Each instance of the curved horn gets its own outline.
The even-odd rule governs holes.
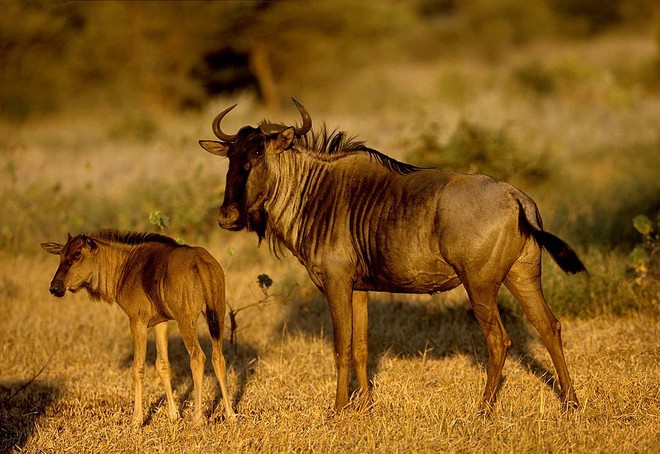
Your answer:
[[[303,125],[299,128],[295,128],[295,135],[300,136],[304,135],[310,130],[312,126],[312,122],[310,114],[306,110],[303,105],[302,105],[293,98],[292,100],[296,106],[300,113],[303,121]]]
[[[212,128],[215,135],[221,140],[225,142],[231,142],[235,141],[239,134],[229,135],[224,133],[221,129],[220,123],[225,115],[234,108],[235,108],[237,104],[235,104],[219,113],[214,119],[212,124]]]

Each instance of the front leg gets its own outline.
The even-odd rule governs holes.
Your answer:
[[[153,327],[155,336],[157,355],[156,364],[156,368],[165,390],[168,408],[168,416],[171,421],[176,421],[179,417],[178,409],[174,400],[171,382],[171,368],[168,356],[168,326],[167,322],[163,322]]]
[[[359,396],[363,403],[369,403],[369,389],[367,369],[368,353],[368,293],[364,291],[354,291],[352,295],[352,349],[353,363],[356,371],[356,375],[359,391]]]
[[[133,374],[135,395],[134,404],[134,410],[132,422],[133,426],[141,426],[143,421],[143,412],[142,407],[144,370],[145,366],[147,337],[147,324],[139,320],[131,320],[130,325],[134,346],[134,355],[132,369]]]
[[[324,288],[332,318],[334,334],[334,350],[337,373],[337,383],[335,405],[335,411],[340,411],[349,403],[349,394],[348,389],[351,358],[351,346],[353,317],[351,308],[352,288],[351,282],[347,280],[333,279],[324,282]]]

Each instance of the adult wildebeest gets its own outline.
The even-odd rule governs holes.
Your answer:
[[[92,299],[118,304],[129,318],[134,345],[133,373],[135,392],[133,425],[141,425],[143,418],[142,402],[144,369],[148,326],[154,329],[157,352],[156,368],[165,388],[170,420],[180,417],[173,397],[171,383],[171,370],[168,358],[167,320],[175,320],[189,355],[194,385],[194,423],[202,423],[202,384],[205,355],[199,343],[196,327],[200,312],[204,311],[211,336],[213,349],[212,360],[216,376],[219,381],[227,419],[236,419],[228,395],[225,360],[222,351],[222,338],[225,309],[225,282],[222,267],[204,248],[180,245],[169,237],[151,233],[132,233],[103,229],[91,234],[69,235],[66,244],[48,243],[40,244],[46,251],[60,256],[60,264],[50,284],[50,293],[61,298],[67,290],[74,292],[84,288]]]
[[[541,249],[545,248],[565,272],[574,273],[585,270],[581,261],[566,243],[542,229],[541,217],[533,200],[517,188],[484,175],[472,175],[416,167],[402,163],[349,138],[342,132],[328,133],[325,129],[311,134],[311,116],[294,100],[304,122],[298,128],[264,122],[258,127],[243,126],[234,136],[223,133],[220,123],[233,106],[223,111],[213,120],[213,131],[221,141],[200,141],[200,145],[210,153],[229,158],[226,189],[219,216],[219,226],[231,230],[248,229],[269,240],[276,253],[283,245],[304,265],[316,286],[326,295],[333,320],[335,357],[338,374],[335,407],[337,411],[349,403],[348,389],[351,354],[361,394],[368,395],[367,364],[367,291],[430,293],[446,291],[463,283],[487,343],[489,355],[482,411],[491,411],[510,341],[498,312],[497,295],[502,282],[511,291],[538,332],[555,365],[566,406],[578,406],[562,349],[559,323],[546,304],[541,287]]]

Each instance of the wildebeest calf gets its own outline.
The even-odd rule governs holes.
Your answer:
[[[170,237],[149,233],[129,233],[103,229],[91,234],[69,235],[65,245],[49,242],[40,244],[46,251],[60,256],[60,264],[50,284],[50,293],[61,298],[67,290],[74,292],[85,288],[91,298],[118,304],[129,317],[134,346],[133,374],[135,391],[133,425],[141,425],[143,420],[142,402],[144,369],[148,327],[154,327],[157,352],[156,369],[164,385],[168,404],[168,413],[171,420],[176,420],[179,415],[173,396],[171,384],[171,370],[168,358],[167,320],[175,320],[189,355],[194,385],[194,423],[202,423],[202,385],[205,356],[197,336],[196,327],[200,312],[204,311],[212,340],[212,362],[221,390],[227,419],[236,419],[227,391],[226,365],[222,350],[222,337],[225,308],[225,286],[223,269],[205,248],[180,245]]]

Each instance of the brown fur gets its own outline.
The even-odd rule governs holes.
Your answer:
[[[60,264],[51,283],[50,290],[53,295],[60,297],[68,290],[74,292],[84,288],[92,298],[118,304],[129,318],[134,347],[133,373],[135,392],[133,424],[141,425],[143,420],[142,397],[147,334],[148,326],[154,329],[157,351],[156,368],[165,388],[170,419],[175,420],[180,416],[171,389],[171,372],[167,348],[167,320],[175,320],[190,356],[194,385],[194,423],[203,422],[201,398],[205,356],[197,339],[196,326],[200,312],[204,311],[212,336],[213,352],[212,361],[222,393],[226,418],[236,419],[228,395],[225,360],[222,351],[222,333],[225,310],[224,272],[218,262],[203,248],[183,246],[168,237],[151,233],[120,232],[115,230],[100,230],[88,235],[69,236],[66,244],[42,243],[42,247],[48,252],[60,255]]]

